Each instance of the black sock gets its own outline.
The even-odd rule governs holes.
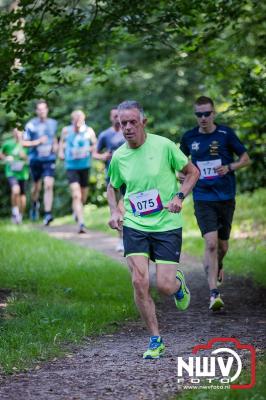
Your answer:
[[[219,293],[218,289],[211,289],[210,292],[210,296],[215,296],[215,297],[220,294]]]

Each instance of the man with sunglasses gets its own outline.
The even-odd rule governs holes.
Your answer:
[[[217,288],[217,284],[221,284],[223,280],[223,260],[228,250],[228,245],[235,206],[236,183],[234,171],[246,166],[251,162],[244,146],[230,127],[218,125],[214,122],[215,116],[215,112],[213,100],[209,97],[201,96],[195,101],[195,115],[197,119],[198,126],[186,132],[181,139],[180,149],[188,156],[190,155],[193,164],[197,166],[200,172],[200,177],[193,190],[194,208],[198,225],[205,242],[204,266],[207,277],[210,290],[210,303],[209,308],[214,311],[218,310],[224,307],[223,301]],[[237,160],[233,159],[235,154],[238,158]]]

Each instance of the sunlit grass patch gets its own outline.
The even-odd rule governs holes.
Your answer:
[[[65,343],[78,343],[85,336],[113,330],[119,323],[137,315],[134,303],[130,278],[129,274],[126,268],[96,252],[78,247],[69,243],[50,238],[46,234],[33,230],[28,226],[21,227],[0,224],[0,258],[1,262],[0,275],[1,286],[13,290],[7,301],[7,306],[3,312],[0,325],[0,358],[1,368],[7,372],[28,367],[33,360],[46,359],[59,354],[63,351]]]

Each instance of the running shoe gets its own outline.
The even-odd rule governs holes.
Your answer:
[[[209,309],[213,311],[219,311],[220,309],[224,307],[224,303],[220,296],[219,292],[218,294],[215,294],[211,295],[210,300],[210,302]]]
[[[146,352],[144,352],[143,357],[145,359],[157,359],[161,357],[159,356],[162,356],[165,350],[165,346],[161,337],[159,336],[151,336],[150,339],[149,346]]]
[[[51,213],[46,213],[43,221],[44,226],[47,226],[53,221],[53,217]]]
[[[80,224],[79,227],[78,233],[80,234],[84,234],[89,232],[88,231],[84,224]]]
[[[176,279],[177,279],[181,282],[181,286],[179,290],[174,294],[174,298],[177,309],[182,310],[180,311],[185,311],[188,307],[190,303],[190,292],[186,284],[184,274],[179,270],[177,270]]]
[[[12,213],[11,220],[11,221],[13,224],[17,224],[18,225],[22,223],[22,217],[20,213],[16,214]]]
[[[39,219],[39,215],[40,203],[38,202],[36,202],[32,204],[30,211],[30,219],[33,221],[37,221]]]

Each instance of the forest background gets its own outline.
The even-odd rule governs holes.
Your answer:
[[[184,1],[174,0],[146,0],[131,2],[127,0],[90,1],[32,0],[10,1],[0,0],[0,143],[7,138],[15,124],[24,126],[26,121],[33,116],[35,99],[44,98],[49,102],[50,116],[59,121],[59,136],[62,127],[70,123],[70,113],[79,107],[87,114],[87,123],[98,133],[109,126],[109,109],[125,99],[136,99],[143,105],[149,121],[148,128],[149,132],[166,136],[178,143],[182,134],[194,125],[193,102],[198,95],[208,95],[214,99],[217,111],[217,122],[227,124],[234,128],[247,147],[252,163],[250,167],[237,173],[239,191],[253,191],[266,184],[265,172],[266,92],[266,46],[265,42],[266,26],[266,3],[253,0]],[[70,197],[66,196],[67,184],[62,163],[57,163],[55,214],[62,215],[70,210]],[[99,163],[94,163],[91,185],[90,201],[98,205],[106,204],[103,166]],[[9,196],[1,165],[0,178],[1,216],[9,215]]]

